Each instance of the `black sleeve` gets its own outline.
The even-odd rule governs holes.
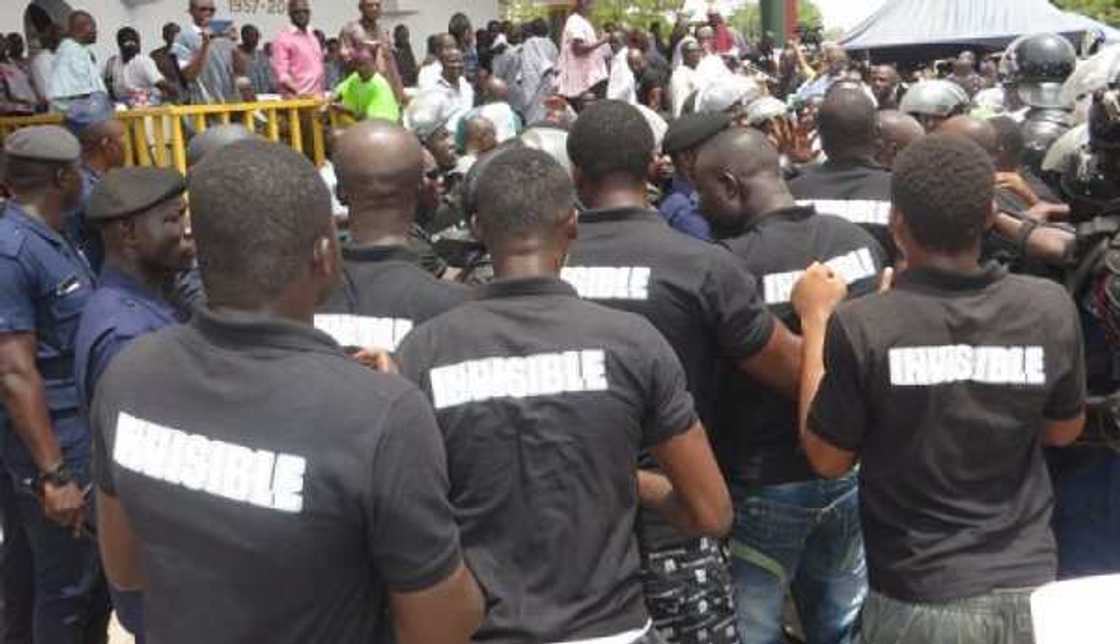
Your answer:
[[[111,413],[104,395],[100,393],[95,393],[90,409],[89,417],[93,451],[92,456],[92,466],[93,478],[100,490],[108,496],[117,496],[111,461],[112,447],[115,443],[117,415]],[[98,392],[103,392],[107,388],[103,386],[98,388]]]
[[[642,448],[647,448],[661,444],[689,430],[697,420],[693,396],[688,392],[685,373],[677,355],[664,337],[649,324],[644,334],[646,338],[640,345],[650,355],[648,380],[650,384],[646,402],[646,412],[643,424]]]
[[[367,515],[368,539],[378,573],[393,592],[414,592],[429,588],[448,578],[461,563],[459,535],[449,498],[449,483],[444,446],[430,405],[418,391],[411,389],[395,401],[383,421],[382,436],[373,459],[371,487],[372,502]]]
[[[425,350],[427,346],[425,328],[421,326],[413,329],[401,342],[394,354],[395,359],[401,376],[405,378],[417,386],[430,398],[431,394],[430,386],[427,380],[427,366],[424,357],[428,352]]]
[[[860,363],[849,337],[837,315],[833,315],[828,324],[824,350],[824,360],[825,374],[810,410],[808,425],[812,432],[836,447],[850,451],[858,451],[863,442],[868,420],[865,394],[861,386]]]
[[[732,254],[722,249],[712,248],[713,260],[703,288],[704,304],[715,323],[721,356],[737,362],[752,357],[764,349],[774,332],[775,320],[763,300],[758,290],[758,279],[741,266]]]
[[[1043,412],[1044,419],[1055,421],[1068,420],[1078,415],[1084,409],[1086,394],[1086,372],[1084,343],[1080,319],[1075,305],[1063,289],[1061,295],[1063,308],[1061,317],[1051,344],[1047,349],[1055,359],[1047,365],[1053,375],[1047,378],[1054,384],[1052,390]]]

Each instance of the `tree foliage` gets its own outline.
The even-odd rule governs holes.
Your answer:
[[[1054,4],[1064,10],[1078,13],[1120,29],[1120,3],[1115,0],[1053,0]]]
[[[632,25],[636,27],[647,28],[652,22],[664,22],[668,13],[681,11],[686,0],[599,0],[594,4],[593,21],[600,26],[608,23]]]
[[[745,3],[728,18],[728,23],[738,30],[750,39],[758,39],[762,34],[761,9],[757,0],[751,0]],[[810,26],[819,27],[823,25],[823,16],[818,6],[811,0],[800,0],[798,4],[798,23]]]

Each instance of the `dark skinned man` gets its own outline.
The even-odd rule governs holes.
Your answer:
[[[784,599],[792,592],[807,642],[841,642],[851,638],[866,589],[857,486],[854,475],[833,482],[817,478],[800,450],[797,438],[797,403],[774,395],[733,371],[725,382],[716,433],[723,469],[728,475],[737,517],[731,539],[732,567],[740,629],[744,643],[761,644],[782,641]],[[875,291],[878,275],[887,262],[884,250],[868,232],[848,221],[797,205],[782,177],[779,153],[762,132],[737,127],[713,138],[700,149],[695,171],[701,209],[722,241],[758,279],[757,287],[773,313],[793,330],[800,324],[789,300],[795,283],[815,260],[823,261],[852,286],[853,295]],[[780,538],[771,530],[773,521],[786,526]]]
[[[85,210],[95,188],[110,169],[124,167],[128,132],[123,123],[117,119],[113,106],[106,95],[95,95],[74,101],[66,115],[66,127],[78,138],[82,148],[81,166],[82,190],[80,206],[67,214],[67,232],[82,251],[96,273],[100,272],[104,252],[98,231],[86,221]]]
[[[468,291],[458,285],[438,280],[423,268],[413,235],[416,209],[423,185],[423,149],[414,135],[401,127],[385,122],[370,121],[352,126],[335,141],[334,158],[339,181],[339,196],[349,207],[350,244],[342,249],[344,264],[341,284],[315,318],[316,327],[332,335],[343,347],[375,347],[392,351],[413,327],[454,307],[467,299]]]
[[[188,318],[182,310],[166,300],[162,294],[170,291],[177,274],[191,267],[193,252],[185,234],[186,200],[182,197],[187,185],[176,170],[137,167],[111,171],[94,191],[87,212],[90,223],[98,228],[105,250],[105,265],[100,276],[100,283],[84,310],[75,341],[75,378],[84,409],[88,410],[95,393],[98,380],[113,358],[134,339]],[[139,593],[122,593],[111,587],[113,602],[119,621],[141,643],[145,642]]]
[[[5,184],[13,196],[0,219],[0,399],[3,403],[6,429],[3,461],[15,485],[22,527],[31,546],[35,591],[34,638],[36,642],[105,642],[109,610],[108,598],[98,559],[96,542],[83,532],[90,459],[90,431],[80,412],[80,400],[73,373],[75,335],[81,313],[94,289],[95,276],[84,258],[63,232],[65,213],[76,206],[80,196],[79,143],[68,131],[55,126],[25,128],[9,136],[5,142]]]
[[[473,640],[481,642],[660,642],[644,605],[634,519],[639,505],[662,513],[688,533],[721,537],[730,523],[730,501],[685,385],[684,373],[671,347],[646,319],[584,301],[558,277],[577,229],[574,191],[568,174],[546,153],[519,147],[499,152],[482,166],[475,230],[492,254],[497,281],[479,287],[474,300],[416,329],[398,352],[402,370],[431,396],[447,448],[456,508],[463,530],[466,556],[491,598],[489,617]],[[669,478],[636,469],[641,449],[648,447]]]
[[[577,121],[567,141],[580,201],[590,209],[580,216],[580,239],[574,244],[562,277],[574,285],[583,297],[645,316],[668,340],[680,358],[701,420],[709,426],[718,408],[717,393],[722,357],[780,394],[794,399],[799,370],[798,340],[768,312],[754,286],[756,282],[731,254],[704,242],[676,233],[648,203],[645,181],[654,153],[654,139],[648,124],[636,108],[618,101],[605,101],[587,108]],[[726,555],[718,542],[684,536],[649,514],[642,514],[638,532],[643,549],[647,602],[656,627],[673,642],[709,641],[713,643],[738,641]]]
[[[256,642],[361,642],[395,640],[403,644],[464,643],[482,620],[482,598],[470,572],[464,566],[448,493],[446,458],[432,411],[423,395],[403,379],[370,371],[348,357],[330,337],[312,328],[315,311],[337,284],[340,264],[328,190],[311,163],[288,147],[266,142],[240,141],[199,165],[190,176],[192,227],[208,299],[207,308],[196,310],[189,325],[176,325],[135,340],[113,360],[100,380],[91,412],[98,462],[99,499],[118,498],[99,508],[99,533],[109,578],[121,590],[144,590],[145,629],[152,640],[170,644]],[[252,254],[243,251],[249,234],[255,241]]]
[[[817,117],[822,146],[828,159],[820,165],[805,167],[800,176],[790,182],[790,189],[799,202],[814,205],[819,211],[843,217],[866,228],[893,257],[893,248],[887,228],[890,196],[889,190],[890,172],[878,164],[876,158],[879,135],[874,102],[857,86],[840,84],[826,94]]]
[[[862,613],[862,640],[868,644],[967,641],[979,644],[1010,644],[1033,641],[1030,590],[1054,579],[1058,560],[1050,521],[1054,495],[1041,451],[1044,445],[1065,445],[1075,440],[1084,426],[1085,372],[1081,327],[1073,301],[1062,286],[1035,278],[1011,275],[997,265],[981,265],[981,240],[993,217],[994,167],[981,147],[962,137],[936,133],[917,142],[899,156],[892,181],[891,231],[907,265],[891,290],[856,300],[832,311],[845,294],[843,279],[803,283],[792,299],[802,321],[805,366],[801,400],[801,442],[814,469],[824,477],[844,477],[859,459],[861,513],[871,591]],[[816,264],[809,273],[830,273],[829,268]]]
[[[878,149],[875,159],[882,167],[889,169],[893,166],[894,160],[899,153],[915,141],[925,135],[925,131],[921,124],[911,116],[897,110],[880,110],[877,114],[877,120],[879,132]]]

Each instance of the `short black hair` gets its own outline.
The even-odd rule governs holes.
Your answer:
[[[546,37],[549,35],[550,31],[548,23],[545,19],[537,17],[530,24],[532,34],[537,37]]]
[[[997,116],[988,120],[996,131],[998,145],[1003,151],[1003,156],[1016,168],[1022,164],[1022,158],[1025,147],[1025,140],[1019,124],[1009,117],[1005,116]]]
[[[648,167],[653,157],[655,144],[654,135],[646,119],[639,110],[625,102],[613,100],[595,102],[581,113],[572,128],[567,143],[569,157],[582,174],[594,181],[601,180],[612,175],[621,175],[644,182],[648,174]]]
[[[962,137],[943,134],[933,134],[924,137],[906,148],[895,160],[891,187],[893,204],[900,212],[909,230],[918,244],[929,251],[952,253],[964,251],[981,239],[991,212],[994,193],[994,166],[988,154],[976,143]]]
[[[471,23],[469,18],[463,12],[459,12],[452,15],[449,21],[448,32],[454,36],[461,46],[462,46],[467,35],[471,30]]]
[[[874,101],[858,84],[842,84],[837,83],[826,95],[820,107],[817,118],[822,146],[830,158],[839,157],[846,151],[865,149],[874,144],[878,127],[876,115],[877,111]]]
[[[212,302],[249,308],[259,306],[276,298],[299,273],[310,258],[316,240],[329,233],[331,221],[331,197],[327,187],[314,167],[305,157],[286,146],[262,140],[247,140],[231,144],[191,172],[189,179],[193,231],[197,243],[199,264],[205,289]]]
[[[542,233],[546,234],[572,212],[575,201],[574,187],[568,174],[556,160],[542,151],[523,147],[515,147],[497,153],[490,159],[479,177],[477,187],[478,221],[488,241],[530,237]]]

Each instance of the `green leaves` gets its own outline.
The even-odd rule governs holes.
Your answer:
[[[1120,4],[1115,0],[1052,0],[1054,4],[1066,11],[1073,11],[1107,24],[1111,26],[1120,28]]]

